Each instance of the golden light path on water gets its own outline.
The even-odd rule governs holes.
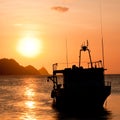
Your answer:
[[[42,91],[38,92],[41,88],[42,90],[42,84],[44,83],[42,83],[38,85],[34,79],[26,79],[24,80],[25,84],[23,90],[21,90],[23,95],[23,101],[17,106],[19,106],[23,109],[22,113],[19,117],[20,120],[43,120],[45,118],[51,120],[54,118],[54,115],[49,116],[50,112],[49,114],[49,111],[53,112],[52,107],[50,106],[45,105],[49,103],[44,103],[46,102],[46,97],[47,97],[46,94],[41,92]],[[48,102],[48,99],[47,101]]]
[[[31,88],[33,85],[31,87],[29,86],[25,87],[25,91],[24,94],[27,99],[24,103],[24,107],[27,108],[26,111],[27,112],[24,112],[23,116],[20,117],[20,119],[25,120],[37,120],[36,117],[34,110],[36,108],[36,104],[34,100],[35,94],[34,90],[35,89]]]

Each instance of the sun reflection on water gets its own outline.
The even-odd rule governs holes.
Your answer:
[[[47,96],[48,98],[48,93],[44,93],[44,92],[39,90],[43,89],[43,84],[40,83],[40,84],[35,81],[37,80],[32,79],[28,78],[30,79],[25,79],[24,82],[23,88],[20,88],[21,94],[20,92],[22,99],[21,97],[22,101],[19,102],[18,105],[21,109],[21,114],[20,112],[19,119],[22,120],[41,120],[46,119],[46,120],[50,119],[48,120],[53,120],[56,116],[56,115],[52,109],[51,104],[50,106],[50,101],[48,101]]]
[[[27,87],[26,86],[24,95],[28,97],[29,98],[33,98],[35,95],[34,89]]]
[[[26,101],[25,104],[27,108],[31,109],[35,108],[35,102],[33,101]]]
[[[25,120],[37,120],[36,117],[35,111],[36,107],[35,94],[36,96],[35,91],[35,86],[32,85],[34,84],[27,84],[27,87],[26,85],[24,89],[24,93],[23,93],[25,98],[26,98],[24,102],[24,106],[25,110],[21,117],[20,118],[20,119]]]

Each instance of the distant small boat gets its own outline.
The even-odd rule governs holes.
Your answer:
[[[55,107],[58,108],[62,108],[66,109],[72,108],[87,109],[91,110],[92,109],[97,109],[104,108],[104,105],[105,101],[107,98],[111,93],[111,83],[109,82],[105,83],[104,74],[104,72],[105,70],[101,60],[94,62],[92,62],[90,51],[88,48],[88,45],[82,45],[79,54],[79,66],[73,65],[72,64],[72,68],[65,68],[61,70],[56,70],[55,67],[58,64],[53,64],[53,75],[48,77],[48,81],[51,80],[52,80],[53,84],[53,88],[51,91],[51,98],[53,98]],[[85,51],[83,52],[86,52],[87,50],[89,57],[90,61],[87,68],[85,68],[81,66],[81,52]],[[59,78],[58,80],[59,75],[61,75],[63,76],[62,83],[63,84],[59,83]]]

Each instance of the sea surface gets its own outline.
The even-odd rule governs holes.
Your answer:
[[[50,94],[52,87],[52,82],[47,82],[47,77],[33,76],[0,76],[0,120],[120,120],[120,75],[106,75],[105,78],[106,81],[111,81],[112,88],[112,92],[111,94],[105,102],[104,107],[106,111],[104,114],[95,115],[97,114],[95,113],[91,114],[93,115],[88,115],[87,113],[83,115],[82,116],[80,112],[77,116],[73,115],[59,112],[54,108],[52,106],[52,100],[50,96]]]

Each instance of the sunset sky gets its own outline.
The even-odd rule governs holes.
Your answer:
[[[35,68],[40,69],[43,65],[50,73],[52,69],[52,64],[57,62],[59,66],[66,66],[66,42],[67,40],[68,60],[69,63],[74,63],[78,66],[79,51],[82,43],[87,40],[89,41],[89,47],[91,51],[92,56],[92,60],[95,61],[102,59],[101,46],[101,24],[102,26],[102,30],[104,42],[104,46],[105,68],[107,68],[106,73],[120,73],[120,41],[120,0],[0,0],[0,58],[12,58],[16,60],[20,65],[26,66],[30,64],[34,66]],[[24,40],[26,42],[20,42]],[[71,67],[71,64],[68,66]],[[29,45],[30,47],[27,49]]]

